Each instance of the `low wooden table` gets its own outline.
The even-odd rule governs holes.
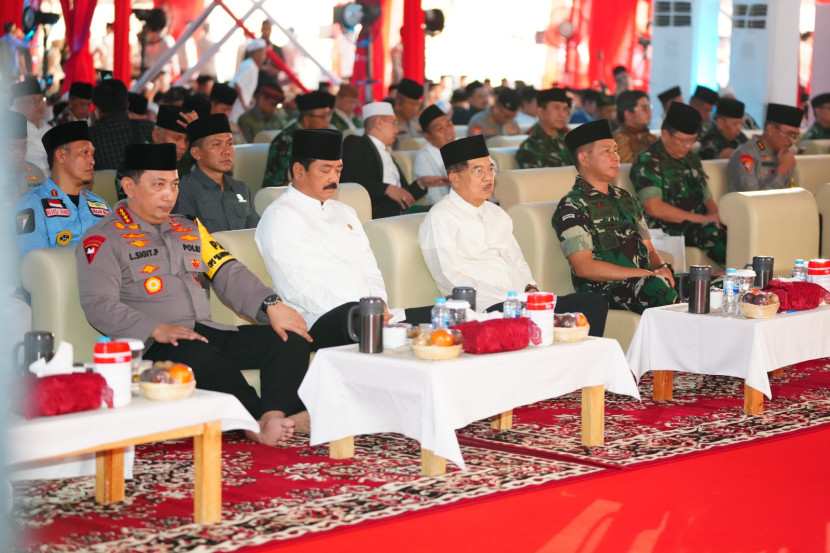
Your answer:
[[[512,427],[512,408],[582,389],[582,440],[585,445],[602,445],[604,438],[604,389],[640,398],[618,343],[614,340],[591,338],[581,343],[559,343],[545,347],[529,347],[519,351],[485,355],[462,354],[458,359],[442,361],[424,361],[416,358],[409,348],[385,351],[380,354],[360,354],[356,345],[318,350],[300,389],[300,395],[311,415],[311,445],[329,442],[331,458],[343,459],[354,456],[354,436],[384,432],[401,433],[420,442],[422,450],[421,463],[423,475],[437,475],[445,472],[447,459],[466,470],[455,430],[473,422],[491,417],[493,428],[506,429]]]
[[[764,396],[771,398],[769,376],[777,377],[784,373],[781,367],[804,361],[830,356],[830,305],[811,310],[778,314],[768,319],[727,318],[717,309],[708,314],[690,314],[687,303],[650,309],[645,311],[628,351],[627,357],[633,373],[638,379],[650,369],[654,374],[653,397],[654,401],[670,401],[673,396],[673,371],[679,371],[703,374],[731,376],[744,379],[744,412],[748,415],[762,414]]]
[[[105,409],[27,420],[20,418],[13,421],[8,427],[9,452],[7,463],[9,471],[35,461],[92,453],[96,454],[96,477],[95,500],[100,503],[110,503],[125,500],[124,471],[124,448],[128,446],[189,437],[194,437],[194,522],[205,524],[221,520],[221,431],[237,429],[259,430],[259,425],[232,395],[196,390],[190,398],[176,401],[158,402],[148,400],[142,396],[135,396],[129,405],[115,409]]]

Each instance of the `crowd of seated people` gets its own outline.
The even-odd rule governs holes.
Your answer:
[[[131,93],[119,79],[70,84],[66,106],[49,105],[36,78],[25,78],[8,88],[13,108],[3,117],[4,135],[15,169],[6,189],[7,205],[13,206],[14,234],[21,258],[35,248],[76,247],[82,306],[91,325],[104,334],[125,334],[147,341],[149,358],[179,359],[195,366],[198,385],[235,394],[262,425],[250,438],[274,445],[283,443],[295,430],[308,431],[308,416],[296,395],[312,350],[349,341],[343,327],[346,312],[362,294],[385,298],[384,282],[354,210],[333,199],[340,182],[355,182],[367,189],[374,219],[428,210],[420,235],[424,259],[440,291],[473,282],[495,307],[511,287],[533,292],[537,288],[512,234],[512,223],[497,203],[496,172],[486,141],[496,136],[517,136],[516,163],[521,168],[575,166],[579,175],[554,216],[552,227],[571,266],[575,295],[563,303],[588,314],[593,333],[602,334],[607,308],[636,311],[676,301],[672,268],[652,246],[648,228],[658,228],[704,250],[713,261],[724,263],[727,236],[701,166],[701,159],[728,159],[729,190],[762,190],[791,187],[804,111],[797,106],[769,103],[760,135],[745,136],[745,104],[699,85],[686,105],[678,86],[657,95],[664,104],[659,134],[652,133],[653,111],[647,92],[632,89],[621,71],[616,92],[523,85],[491,87],[488,80],[472,82],[440,97],[441,86],[404,77],[383,101],[360,105],[360,88],[348,83],[300,94],[285,93],[271,73],[262,71],[265,45],[258,38],[246,46],[246,59],[232,81],[204,89],[175,87],[154,96]],[[211,237],[214,232],[256,228],[256,240],[276,287],[265,287]],[[243,182],[233,175],[236,148],[265,132],[273,132],[261,182]],[[203,290],[211,285],[238,312],[260,323],[258,331],[213,323]],[[260,399],[254,397],[238,372],[252,363],[252,343],[265,340],[274,347],[255,350],[267,371]],[[816,118],[809,137],[826,139],[830,121],[830,93],[814,95],[811,105]],[[252,189],[288,185],[288,191],[263,214],[255,213]],[[423,145],[415,155],[410,179],[398,163],[405,144]],[[426,311],[387,309],[386,319],[423,321]],[[627,162],[635,195],[610,185]],[[99,170],[114,170],[112,181],[92,184]],[[117,204],[105,201],[117,192]]]

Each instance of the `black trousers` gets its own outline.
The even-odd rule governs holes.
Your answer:
[[[311,346],[313,352],[321,348],[345,345],[355,343],[348,332],[347,325],[348,314],[352,306],[358,305],[358,302],[348,302],[333,309],[321,316],[312,326],[309,332],[313,339]],[[432,306],[405,309],[405,322],[415,325],[430,322]],[[356,330],[359,326],[353,320],[353,326]]]
[[[554,312],[557,313],[580,312],[584,314],[587,319],[590,326],[589,335],[597,337],[602,337],[604,332],[608,309],[608,303],[605,297],[600,294],[594,293],[574,293],[563,296],[557,296]],[[498,311],[502,310],[504,304],[500,303],[486,309],[487,312]]]
[[[238,398],[255,419],[259,419],[265,412],[275,410],[283,411],[287,416],[306,410],[297,393],[308,367],[311,345],[304,339],[289,331],[287,342],[283,341],[269,325],[241,325],[238,331],[220,330],[197,323],[194,330],[208,339],[208,343],[192,340],[178,340],[179,345],[154,343],[144,354],[144,358],[156,361],[172,361],[187,364],[193,369],[198,388],[228,393]],[[261,389],[261,399],[247,382],[240,371],[244,369],[260,369]]]

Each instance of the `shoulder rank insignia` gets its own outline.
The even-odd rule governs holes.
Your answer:
[[[125,207],[119,206],[116,211],[118,215],[124,223],[130,224],[134,222],[130,215],[129,211]]]

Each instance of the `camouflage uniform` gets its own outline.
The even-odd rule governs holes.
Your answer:
[[[700,214],[707,214],[706,201],[713,198],[706,183],[706,176],[699,157],[691,152],[681,159],[675,159],[669,156],[661,140],[638,155],[631,168],[630,177],[641,203],[652,198],[660,199],[666,203],[689,212]],[[700,248],[714,261],[721,264],[725,263],[726,245],[726,231],[715,223],[694,223],[686,220],[681,223],[670,223],[645,215],[650,228],[660,228],[669,235],[684,236],[686,245]]]
[[[613,138],[617,145],[617,153],[620,158],[620,163],[631,163],[638,154],[653,144],[657,141],[657,137],[652,134],[648,128],[641,130],[636,129],[622,124],[613,134]]]
[[[808,130],[804,135],[803,140],[830,139],[830,128],[821,126],[818,122],[815,122]]]
[[[702,159],[717,159],[721,152],[727,148],[737,149],[739,146],[747,141],[747,137],[742,133],[735,139],[730,141],[725,138],[716,126],[714,126],[707,131],[701,139],[701,144],[698,156]]]
[[[281,186],[286,184],[290,181],[288,170],[292,152],[293,134],[295,130],[302,129],[297,119],[284,128],[274,139],[271,143],[268,152],[263,187],[268,187]]]
[[[608,194],[603,194],[577,175],[575,184],[559,203],[552,219],[552,223],[565,256],[584,250],[591,250],[594,259],[625,267],[650,270],[649,253],[644,241],[651,238],[641,209],[636,201],[627,191],[609,185]],[[571,278],[575,289],[579,292],[594,292],[605,295],[611,309],[625,309],[639,313],[643,312],[646,308],[677,303],[677,294],[664,277],[653,275],[629,278],[624,280],[601,282],[593,281],[577,276],[571,267]]]
[[[402,140],[408,138],[420,138],[422,135],[421,128],[417,118],[416,117],[406,122],[399,119],[396,122],[397,133],[396,144]]]
[[[516,158],[520,168],[555,167],[573,165],[573,161],[564,141],[565,132],[558,132],[555,136],[551,136],[537,123],[529,132],[529,137],[519,147],[516,153]]]

